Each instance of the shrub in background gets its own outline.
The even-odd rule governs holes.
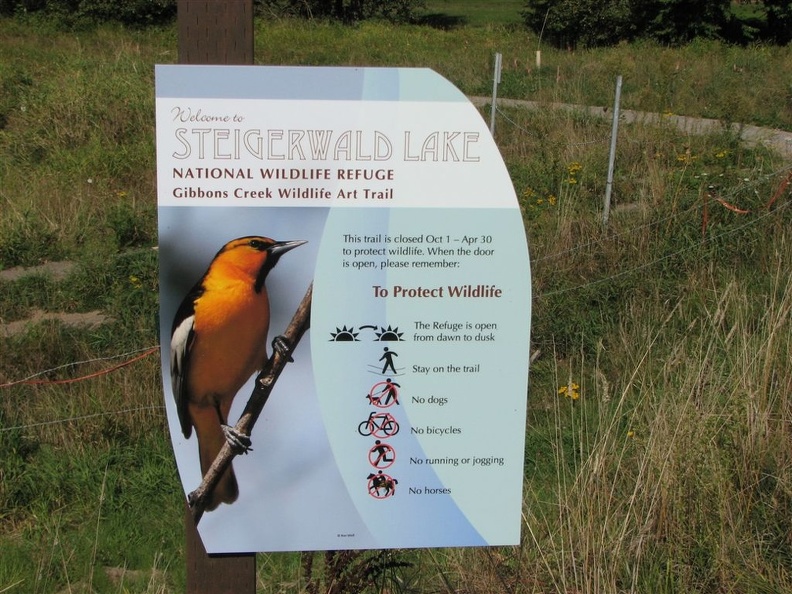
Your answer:
[[[723,37],[729,14],[730,0],[632,0],[634,19],[643,37],[670,44],[682,44],[697,38],[715,39]]]
[[[633,37],[632,14],[632,0],[614,0],[607,2],[599,0],[528,0],[522,13],[525,24],[532,30],[558,47],[574,47],[579,46],[588,47],[613,45],[622,40],[628,40]]]
[[[732,13],[730,0],[603,0],[526,0],[522,14],[525,24],[537,34],[542,34],[552,43],[559,47],[586,47],[609,46],[639,38],[655,40],[664,44],[680,45],[697,38],[724,39],[735,42],[746,42],[748,34],[743,23]],[[765,0],[764,5],[769,30],[762,36],[784,44],[784,35],[790,35],[788,26],[792,18],[789,0]],[[778,32],[771,34],[770,22],[778,23],[772,26]]]
[[[54,17],[63,24],[70,25],[85,23],[116,22],[137,27],[168,23],[176,16],[176,0],[0,0],[0,15],[10,16],[20,14],[40,13]]]
[[[55,18],[61,23],[68,26],[89,23],[114,22],[137,27],[164,24],[173,20],[177,10],[177,0],[0,0],[0,15],[10,16],[21,14],[41,13]],[[305,18],[320,18],[337,20],[345,22],[354,22],[374,18],[381,18],[394,22],[408,22],[414,19],[417,9],[423,6],[423,0],[254,0],[254,6],[258,14],[276,16],[293,16]]]
[[[764,7],[766,12],[767,30],[768,38],[781,45],[785,45],[792,41],[792,2],[789,0],[764,0]]]
[[[383,18],[392,22],[405,23],[414,20],[417,9],[424,5],[424,0],[253,0],[258,13],[280,15],[297,16],[305,18],[323,18],[337,20],[345,22],[352,22],[375,18]]]

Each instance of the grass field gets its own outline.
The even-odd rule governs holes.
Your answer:
[[[418,550],[334,557],[287,554],[258,555],[258,590],[267,593],[327,591],[332,580],[359,563],[381,568],[365,592],[476,593],[752,593],[792,591],[792,237],[789,160],[761,145],[747,147],[729,127],[703,135],[688,135],[669,125],[637,123],[620,128],[613,192],[615,209],[606,228],[601,220],[611,121],[580,111],[552,109],[550,103],[610,106],[616,74],[624,76],[622,108],[792,129],[792,49],[763,46],[740,48],[705,41],[674,49],[645,44],[582,52],[543,50],[543,68],[535,68],[536,37],[512,26],[461,26],[449,29],[365,23],[350,29],[328,23],[256,22],[257,64],[429,66],[471,95],[489,95],[493,53],[505,56],[500,96],[540,101],[545,110],[500,109],[496,137],[519,197],[531,252],[534,295],[533,350],[539,352],[530,377],[522,546],[513,548]],[[0,19],[0,270],[67,259],[75,264],[65,278],[44,273],[0,281],[0,322],[26,321],[35,312],[101,312],[109,321],[96,327],[73,327],[50,320],[0,339],[0,593],[167,593],[184,591],[183,504],[162,409],[158,359],[146,350],[156,346],[158,309],[153,64],[176,61],[176,28],[128,31],[111,26],[68,34],[36,20]],[[460,3],[429,2],[431,10],[465,16]],[[102,371],[140,355],[141,359],[109,373]],[[56,383],[93,373],[91,380]]]

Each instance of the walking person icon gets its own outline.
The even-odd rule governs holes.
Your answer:
[[[392,351],[390,351],[388,347],[384,347],[383,351],[384,351],[383,355],[380,357],[379,362],[384,360],[384,364],[381,373],[385,374],[389,367],[395,375],[397,372],[393,362],[393,358],[394,356],[398,357],[398,354]]]

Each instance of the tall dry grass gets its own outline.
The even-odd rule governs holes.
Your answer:
[[[443,592],[585,593],[650,592],[784,592],[792,590],[792,374],[788,363],[791,350],[792,281],[780,263],[773,275],[772,293],[757,311],[751,289],[740,279],[732,278],[699,316],[686,311],[693,296],[681,294],[675,304],[632,303],[614,342],[590,357],[582,354],[551,363],[553,383],[534,385],[528,433],[540,433],[543,439],[529,441],[522,547],[513,549],[444,551],[427,554],[437,562],[436,585]],[[568,385],[571,378],[578,378],[579,399],[566,398],[551,387]],[[661,307],[650,323],[645,311]],[[785,237],[780,247],[789,256],[789,239]],[[626,358],[610,361],[618,348]]]

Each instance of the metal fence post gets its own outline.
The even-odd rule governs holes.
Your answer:
[[[494,137],[497,93],[498,85],[501,81],[502,54],[496,52],[495,59],[493,85],[493,91],[491,111],[490,132]]]
[[[618,130],[620,103],[620,99],[622,84],[622,76],[618,75],[616,84],[616,88],[613,112],[613,117],[609,159],[605,197],[603,215],[603,224],[607,225],[609,217],[613,181],[615,157],[616,145]]]

